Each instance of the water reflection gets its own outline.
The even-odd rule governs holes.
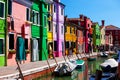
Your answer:
[[[99,65],[103,62],[105,62],[103,61],[107,58],[101,58],[99,57],[95,60],[97,61],[85,61],[85,66],[84,70],[74,70],[71,76],[66,76],[58,77],[50,75],[49,75],[35,79],[33,80],[88,80],[89,79],[88,76],[89,78],[88,74],[94,74],[96,71],[96,69],[100,69]]]

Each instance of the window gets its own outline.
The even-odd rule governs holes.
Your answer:
[[[64,42],[62,42],[62,52],[63,54],[65,50],[64,46]]]
[[[72,27],[70,27],[70,33],[72,33]]]
[[[52,28],[51,21],[48,21],[48,30],[51,31],[52,31]]]
[[[8,15],[12,15],[12,1],[10,0],[8,0]]]
[[[57,32],[57,24],[55,24],[55,32]]]
[[[9,34],[9,49],[14,49],[14,34]]]
[[[67,32],[67,26],[65,26],[65,30],[63,31]]]
[[[46,28],[47,24],[47,18],[44,14],[44,25]]]
[[[56,12],[56,5],[54,3],[54,12]]]
[[[64,9],[62,7],[61,9],[61,15],[65,14],[64,13]]]
[[[26,20],[29,21],[30,21],[30,9],[28,8],[26,8]]]
[[[0,39],[0,54],[3,54],[3,39]]]
[[[28,49],[28,39],[25,39],[25,49]]]
[[[65,33],[64,32],[64,29],[62,25],[61,27],[61,34]]]
[[[33,24],[40,25],[40,16],[38,11],[34,11],[33,9],[32,14],[32,20]]]
[[[48,11],[50,11],[50,4],[48,4]]]
[[[72,47],[75,48],[76,47],[76,43],[75,42],[71,42]]]
[[[3,18],[5,17],[5,9],[4,11],[5,7],[5,6],[3,2],[0,2],[0,17]]]
[[[54,51],[57,51],[57,41],[54,41]]]
[[[65,42],[65,47],[68,48],[69,48],[69,41]]]

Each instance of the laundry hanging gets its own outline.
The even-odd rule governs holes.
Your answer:
[[[16,59],[22,61],[22,60],[26,60],[26,56],[25,47],[25,40],[21,37],[17,37],[16,50]]]
[[[39,59],[39,58],[38,45],[38,40],[36,39],[31,40],[33,41],[32,44],[32,61],[38,61]]]

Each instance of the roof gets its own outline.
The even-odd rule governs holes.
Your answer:
[[[113,25],[107,25],[109,26],[105,26],[105,30],[120,30],[120,28]]]

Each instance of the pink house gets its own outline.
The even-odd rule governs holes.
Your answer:
[[[30,9],[29,7],[31,6],[31,2],[28,0],[27,1],[21,0],[12,0],[14,1],[9,0],[8,5],[9,6],[8,11],[8,16],[7,20],[8,26],[7,41],[7,66],[14,65],[16,65],[16,60],[14,59],[16,59],[22,63],[30,62],[30,56],[31,58],[30,51],[30,47],[31,49],[30,43],[31,33],[30,18]],[[24,50],[23,51],[23,52],[20,51]],[[27,4],[28,3],[30,4]]]

